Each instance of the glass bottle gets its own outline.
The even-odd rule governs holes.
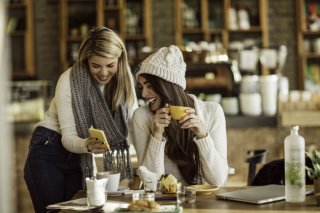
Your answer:
[[[285,138],[284,144],[285,148],[285,200],[288,202],[305,202],[305,190],[306,192],[305,185],[305,141],[303,137],[298,134],[299,127],[294,125],[291,129],[291,134]]]

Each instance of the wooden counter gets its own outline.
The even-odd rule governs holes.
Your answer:
[[[284,201],[280,201],[267,204],[258,205],[239,202],[232,201],[220,200],[216,199],[215,194],[209,195],[203,195],[197,196],[196,202],[192,204],[186,203],[183,204],[183,213],[213,213],[211,212],[228,213],[242,212],[244,213],[248,212],[271,213],[278,213],[295,212],[299,213],[312,212],[320,212],[320,207],[316,205],[316,201],[314,196],[310,195],[306,197],[306,201],[302,203],[288,203]],[[127,201],[132,198],[129,196],[108,196],[108,200],[121,201]],[[222,188],[216,192],[223,192],[238,189],[234,187],[226,187]],[[175,201],[159,201],[160,204],[175,204]],[[80,198],[85,196],[85,192],[81,191],[74,198]],[[68,211],[64,210],[60,212],[75,212],[73,211]],[[98,210],[95,212],[103,212],[102,210]]]

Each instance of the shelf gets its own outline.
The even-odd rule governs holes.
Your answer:
[[[319,127],[320,125],[320,111],[292,111],[294,112],[288,111],[289,112],[283,111],[280,116],[280,120],[279,124],[282,126],[287,127],[295,125],[298,125],[302,127]]]
[[[95,26],[105,26],[115,31],[123,40],[126,44],[127,49],[131,51],[129,57],[134,63],[139,57],[142,51],[142,46],[148,46],[152,47],[152,28],[151,24],[152,14],[152,0],[117,0],[115,4],[107,4],[108,1],[104,0],[87,0],[83,1],[79,0],[60,0],[60,21],[61,25],[60,44],[60,58],[62,66],[61,73],[73,64],[72,59],[76,58],[78,47],[76,45],[80,45],[90,29]],[[128,17],[128,13],[127,10],[130,10],[130,14],[135,17]],[[137,18],[137,22],[133,23],[132,22],[135,18]]]
[[[7,3],[5,4],[8,10],[8,20],[6,28],[10,39],[11,48],[12,72],[12,76],[11,76],[13,80],[26,79],[32,79],[36,77],[35,62],[34,58],[35,54],[34,49],[34,41],[33,4],[33,0],[25,0],[18,3]]]
[[[277,127],[277,122],[278,124],[277,117],[275,116],[251,116],[237,115],[233,116],[229,115],[226,115],[226,124],[227,128],[252,128],[271,127]]]
[[[315,31],[311,31],[307,30],[309,31],[303,31],[303,34],[308,35],[320,35],[320,30]]]
[[[320,53],[309,53],[305,55],[306,58],[315,59],[320,59]]]
[[[263,30],[259,27],[251,27],[250,29],[244,30],[229,30],[230,33],[247,33],[258,32],[262,32]]]
[[[298,58],[297,80],[298,90],[317,90],[320,86],[319,82],[320,80],[319,74],[320,64],[320,53],[311,52],[314,48],[314,43],[315,39],[319,39],[320,43],[320,25],[318,22],[317,26],[311,26],[308,21],[308,17],[306,17],[306,14],[312,14],[317,12],[312,9],[320,7],[319,1],[313,0],[296,0],[297,28],[296,34],[297,40],[297,60]],[[307,46],[308,42],[310,47],[308,48]]]
[[[22,9],[26,7],[27,6],[23,3],[6,3],[6,7],[10,9]]]
[[[187,45],[184,43],[186,39],[196,42],[203,41],[211,42],[214,40],[210,34],[220,34],[223,45],[225,49],[228,49],[230,42],[238,40],[232,36],[254,33],[259,33],[259,35],[254,35],[254,38],[258,38],[261,42],[262,47],[269,47],[268,24],[268,0],[249,0],[245,1],[225,0],[204,0],[200,1],[192,0],[176,0],[175,12],[176,14],[176,45]],[[242,6],[253,11],[258,11],[258,15],[252,15],[249,10],[249,17],[251,24],[249,29],[245,30],[233,30],[229,25],[229,9],[232,6]],[[194,13],[194,19],[189,17]],[[201,34],[201,36],[192,35],[190,34]]]

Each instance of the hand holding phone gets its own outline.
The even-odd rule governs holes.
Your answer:
[[[92,128],[93,127],[89,128],[89,133],[90,137],[94,138],[98,141],[96,142],[101,142],[102,144],[103,145],[104,145],[108,152],[109,151],[111,150],[108,142],[103,131],[98,129]]]

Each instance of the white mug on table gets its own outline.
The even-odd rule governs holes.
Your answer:
[[[106,178],[108,178],[108,181],[106,185],[106,190],[109,192],[114,192],[118,191],[120,180],[120,173],[115,171],[107,171],[103,172],[98,172],[96,176],[97,176],[97,179]]]

